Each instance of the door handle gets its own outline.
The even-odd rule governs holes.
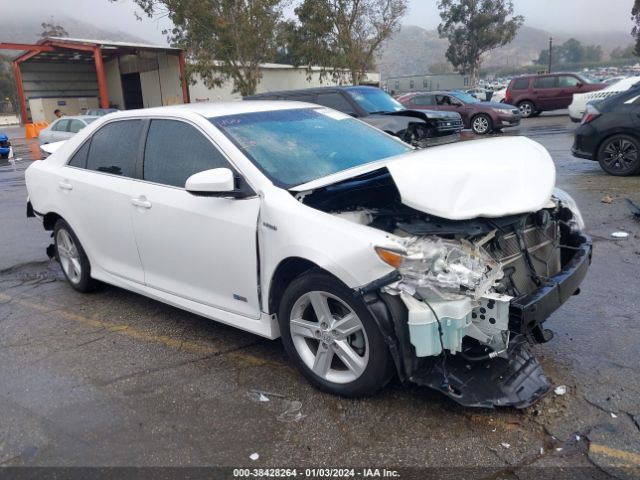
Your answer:
[[[69,191],[73,189],[73,186],[65,180],[59,182],[59,187],[60,189]]]
[[[139,198],[133,198],[132,197],[131,202],[133,205],[141,208],[150,209],[152,206],[151,202],[147,201],[145,197],[141,197]]]

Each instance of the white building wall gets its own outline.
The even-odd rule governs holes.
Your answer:
[[[107,61],[104,65],[105,69],[105,75],[110,104],[120,109],[124,109],[124,102],[118,58]]]
[[[179,58],[177,55],[165,55],[159,54],[159,64],[160,84],[162,92],[162,105],[173,105],[183,103],[182,88],[180,77]]]
[[[308,80],[308,71],[304,68],[297,68],[285,65],[271,65],[263,67],[262,76],[255,93],[310,88],[342,84],[346,85],[350,84],[348,75],[337,81],[327,78],[320,80],[320,73],[319,69],[312,72]],[[242,96],[238,93],[232,93],[233,82],[229,79],[222,87],[209,89],[202,80],[198,79],[195,85],[189,85],[191,102],[226,101],[241,100]],[[371,72],[367,74],[366,83],[380,83],[380,74]]]

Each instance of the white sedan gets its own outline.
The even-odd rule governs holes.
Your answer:
[[[636,76],[622,79],[601,90],[579,94],[574,94],[572,103],[569,107],[569,113],[570,119],[574,122],[580,122],[586,110],[588,102],[596,102],[620,93],[626,91],[640,82],[640,77]]]
[[[581,231],[583,219],[569,195],[554,188],[556,169],[545,148],[525,138],[501,138],[416,150],[396,138],[337,111],[305,103],[256,101],[227,104],[197,104],[115,113],[99,119],[26,171],[28,215],[42,219],[45,229],[53,231],[54,247],[47,250],[59,261],[70,286],[83,293],[95,288],[100,280],[271,339],[281,336],[285,349],[300,371],[317,387],[334,394],[353,396],[373,394],[396,375],[403,381],[431,386],[466,406],[530,405],[548,391],[550,384],[526,344],[548,341],[552,335],[541,326],[548,316],[577,291],[589,265],[591,242]]]
[[[40,144],[47,144],[67,140],[98,118],[97,116],[89,116],[83,115],[81,116],[67,116],[59,118],[40,131],[38,137]]]

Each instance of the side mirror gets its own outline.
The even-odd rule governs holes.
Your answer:
[[[235,196],[235,181],[233,172],[228,168],[216,168],[197,173],[191,176],[186,180],[185,189],[189,192],[195,195],[224,196]]]
[[[579,83],[576,84],[577,88],[581,88],[585,85],[584,84],[579,82]]]

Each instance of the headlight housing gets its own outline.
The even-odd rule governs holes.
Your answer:
[[[421,298],[439,300],[451,300],[470,297],[478,301],[503,275],[500,264],[493,260],[488,253],[478,246],[465,241],[447,240],[437,237],[411,237],[403,240],[404,251],[392,250],[380,247],[375,248],[379,257],[386,263],[397,269],[403,276],[402,282],[405,287],[418,293]]]
[[[555,188],[552,195],[556,202],[571,211],[573,218],[572,220],[577,230],[581,231],[585,229],[585,223],[582,215],[574,199],[565,191],[559,188]]]

